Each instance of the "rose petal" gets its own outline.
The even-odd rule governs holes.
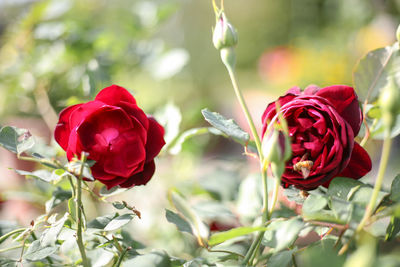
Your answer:
[[[157,156],[162,148],[165,144],[164,137],[163,139],[164,133],[164,129],[154,118],[150,117],[148,117],[149,121],[149,126],[147,138],[146,149],[146,162],[153,160],[153,158]]]
[[[355,142],[351,156],[350,161],[345,169],[339,174],[336,176],[345,177],[349,177],[354,179],[358,179],[362,177],[370,171],[372,167],[372,163],[370,158],[368,154],[359,144]]]
[[[145,185],[150,180],[153,175],[155,171],[155,165],[154,160],[147,162],[144,166],[144,167],[143,171],[132,176],[126,181],[120,184],[119,185],[124,188],[129,188],[133,186],[141,185]]]
[[[348,86],[342,85],[336,85],[334,86],[326,87],[319,90],[315,95],[322,97],[326,99],[333,105],[336,110],[350,125],[353,130],[355,136],[357,136],[361,126],[362,120],[362,115],[360,107],[359,109],[358,99],[353,88]]]
[[[68,146],[68,142],[71,129],[70,127],[69,120],[71,113],[83,104],[78,104],[66,108],[61,111],[59,115],[59,120],[57,124],[55,129],[54,134],[55,139],[60,146],[65,150],[66,150]]]
[[[110,86],[105,88],[100,91],[97,95],[95,99],[96,100],[100,101],[109,105],[115,105],[120,102],[127,102],[132,104],[136,104],[136,101],[132,94],[124,88],[117,85],[112,85]]]

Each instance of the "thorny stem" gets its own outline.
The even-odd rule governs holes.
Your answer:
[[[132,249],[131,247],[128,247],[122,251],[116,264],[115,267],[120,267],[120,266],[122,262],[124,257],[128,251]]]
[[[86,161],[86,153],[83,152],[81,155],[81,167],[79,172],[79,176],[77,177],[76,190],[76,200],[77,206],[76,204],[77,221],[78,225],[77,226],[77,242],[81,256],[82,260],[82,263],[84,267],[90,267],[86,254],[82,236],[83,224],[82,225],[83,220],[82,213],[83,206],[82,201],[82,177],[84,165]]]
[[[381,157],[378,173],[374,188],[369,202],[365,211],[364,215],[355,232],[353,236],[349,240],[341,249],[339,252],[339,256],[346,252],[355,235],[361,232],[366,224],[369,220],[374,211],[377,199],[383,182],[384,176],[389,159],[392,141],[389,133],[387,133],[383,143],[383,147]]]

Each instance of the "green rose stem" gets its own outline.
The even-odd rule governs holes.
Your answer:
[[[238,40],[236,31],[227,19],[224,12],[223,1],[221,1],[221,9],[218,9],[214,0],[212,1],[216,17],[216,26],[213,33],[213,44],[220,52],[221,59],[227,69],[230,78],[233,86],[233,88],[239,103],[245,116],[255,143],[259,157],[263,188],[263,198],[262,221],[262,226],[269,220],[268,205],[268,194],[266,170],[263,169],[264,158],[262,153],[260,137],[259,137],[252,118],[241,91],[240,90],[236,79],[235,70],[236,57],[234,47],[237,43]],[[260,231],[251,246],[245,257],[244,262],[247,265],[249,261],[257,251],[264,233],[264,231]]]
[[[388,162],[391,148],[392,140],[388,132],[384,140],[380,163],[378,173],[373,192],[363,217],[356,229],[354,235],[350,239],[341,249],[338,254],[340,255],[344,254],[347,250],[352,240],[354,239],[355,235],[361,232],[366,224],[369,220],[375,208],[376,203],[379,192],[381,188]]]
[[[82,200],[82,182],[84,165],[86,161],[88,155],[84,152],[82,152],[81,157],[81,166],[79,171],[79,175],[77,178],[77,180],[75,192],[76,192],[75,199],[77,206],[76,204],[77,224],[77,242],[81,256],[82,260],[82,263],[84,267],[90,267],[86,254],[85,249],[83,242],[82,234],[83,226],[82,221],[83,223],[82,212],[83,207]]]
[[[262,170],[263,161],[264,161],[261,149],[261,142],[252,118],[249,111],[243,96],[238,86],[234,70],[235,60],[235,53],[233,48],[223,48],[220,52],[222,61],[226,67],[230,77],[236,96],[243,111],[253,136],[259,157],[263,187],[263,192],[262,225],[264,225],[268,221],[270,217],[268,211],[268,191],[266,171]],[[264,234],[264,231],[260,231],[255,239],[252,244],[243,261],[247,265],[249,261],[253,256],[257,250],[260,244],[260,242]]]

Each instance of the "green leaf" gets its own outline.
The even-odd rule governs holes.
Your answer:
[[[224,134],[220,131],[212,127],[204,127],[200,128],[196,128],[190,129],[184,132],[177,137],[174,142],[171,143],[171,145],[168,150],[170,154],[175,155],[179,153],[182,149],[182,147],[183,143],[187,141],[189,139],[195,136],[211,133],[215,135],[222,135]]]
[[[196,236],[198,241],[201,246],[205,246],[207,243],[208,238],[209,234],[209,230],[207,226],[204,224],[200,218],[184,199],[175,192],[171,192],[171,198],[172,202],[177,210],[189,223],[192,229],[193,234]]]
[[[394,77],[398,84],[400,80],[400,55],[398,42],[393,45],[371,51],[363,58],[359,62],[356,66],[353,75],[354,84],[359,98],[361,102],[368,100],[368,104],[374,102],[378,97],[382,88],[384,88],[388,81],[392,77]]]
[[[158,251],[154,251],[147,254],[137,256],[129,260],[123,262],[123,267],[137,266],[156,267],[170,267],[171,265],[170,259],[168,255],[164,252]]]
[[[390,222],[386,230],[385,241],[389,241],[394,239],[393,238],[400,232],[400,219],[398,216],[394,215],[392,216],[391,217]]]
[[[65,213],[64,216],[57,221],[53,223],[43,232],[41,236],[40,241],[42,247],[54,246],[56,242],[57,238],[63,227],[68,218],[69,213]]]
[[[178,214],[166,209],[166,217],[167,221],[176,225],[179,231],[184,232],[186,232],[190,234],[193,234],[190,224]]]
[[[111,265],[108,265],[112,260],[114,256],[114,253],[106,249],[98,248],[99,249],[89,250],[88,249],[87,256],[90,260],[91,266],[98,267],[109,266]]]
[[[104,197],[108,197],[116,195],[124,192],[128,190],[127,188],[121,188],[117,186],[113,187],[112,188],[108,190],[106,186],[103,186],[100,190],[100,195]]]
[[[77,221],[77,216],[76,211],[77,207],[75,199],[72,196],[68,201],[68,209],[69,213],[74,221]]]
[[[250,138],[249,134],[243,130],[231,119],[227,119],[218,113],[209,111],[208,109],[204,109],[203,108],[202,113],[206,121],[210,123],[210,124],[230,137],[235,141],[245,146],[248,142]]]
[[[227,231],[221,232],[211,235],[211,236],[208,243],[210,246],[214,246],[221,243],[231,239],[234,238],[252,233],[258,231],[264,231],[268,228],[262,227],[239,227]]]
[[[306,213],[314,213],[319,211],[325,208],[325,207],[328,203],[328,200],[324,197],[320,195],[309,195],[305,201],[304,202],[302,209],[303,214]]]
[[[35,240],[27,250],[23,257],[25,259],[31,261],[38,261],[43,259],[53,254],[57,251],[58,247],[52,246],[42,247],[39,240]]]
[[[69,199],[72,197],[72,193],[70,191],[66,191],[62,189],[59,187],[58,186],[54,192],[53,190],[52,197],[52,198],[46,202],[45,207],[46,205],[46,211],[47,213],[52,209],[64,201]]]
[[[267,266],[270,267],[287,267],[292,266],[292,256],[295,251],[296,250],[285,250],[287,251],[282,251],[275,254],[270,257],[267,263]]]
[[[34,146],[35,142],[33,137],[28,130],[9,126],[6,126],[0,129],[0,146],[2,146],[6,149],[14,153],[20,154],[28,150]]]
[[[104,231],[113,231],[118,229],[129,223],[133,218],[135,215],[131,213],[127,213],[116,217],[114,218],[105,226]]]
[[[98,217],[89,222],[87,225],[88,228],[99,229],[103,230],[111,220],[119,216],[118,213],[114,213],[116,214],[111,214]]]
[[[11,231],[7,233],[6,233],[0,237],[0,244],[2,243],[10,237],[14,235],[25,231],[27,229],[25,228],[18,228],[20,229],[16,229]]]
[[[395,202],[399,202],[400,200],[400,174],[396,176],[392,182],[391,186],[390,195],[390,199]]]
[[[334,247],[336,242],[336,238],[329,237],[329,236],[309,246],[304,250],[300,252],[296,253],[296,261],[303,263],[301,266],[314,267],[326,266],[333,267],[343,267],[344,262],[346,258],[346,255],[339,256],[337,251],[340,247],[336,248]],[[358,264],[354,266],[359,266]]]
[[[125,203],[117,201],[116,201],[111,204],[117,209],[121,210],[125,208],[126,208],[126,207]]]
[[[281,220],[272,222],[267,228],[262,240],[263,245],[270,247],[270,251],[275,253],[291,246],[295,241],[297,239],[300,232],[304,228],[304,223],[300,218],[295,217],[288,220],[283,221]]]
[[[21,175],[34,178],[49,183],[55,183],[61,179],[61,176],[60,176],[53,172],[48,171],[48,170],[47,170],[42,169],[31,172],[22,170],[16,170],[14,171]]]

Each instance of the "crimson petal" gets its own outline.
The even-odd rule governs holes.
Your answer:
[[[154,159],[158,154],[162,148],[165,144],[164,137],[163,139],[164,133],[164,129],[154,118],[150,117],[148,117],[149,121],[149,126],[147,138],[146,149],[146,162],[148,162]]]
[[[155,171],[155,165],[154,160],[151,160],[151,161],[145,164],[144,167],[143,171],[132,176],[126,181],[118,185],[121,186],[119,187],[128,188],[138,185],[144,185],[148,183],[153,175]]]
[[[112,85],[110,86],[105,88],[100,91],[94,99],[110,105],[115,105],[120,102],[127,102],[132,104],[136,104],[136,101],[132,94],[124,88],[117,85]]]
[[[78,104],[66,108],[61,111],[59,115],[59,120],[56,126],[54,134],[55,139],[60,146],[65,150],[67,149],[68,145],[69,136],[71,131],[70,123],[69,122],[69,118],[72,112],[76,110],[78,107],[82,105],[83,104]]]
[[[372,167],[372,163],[370,158],[368,154],[359,144],[355,142],[350,161],[346,168],[338,175],[336,176],[341,177],[349,177],[354,179],[358,179],[362,177],[370,171]]]
[[[353,88],[348,86],[342,85],[333,85],[335,86],[326,87],[319,90],[315,95],[322,97],[326,99],[333,105],[336,110],[350,125],[353,130],[355,136],[357,136],[361,126],[362,120],[362,115],[360,107],[359,109],[358,99]]]

